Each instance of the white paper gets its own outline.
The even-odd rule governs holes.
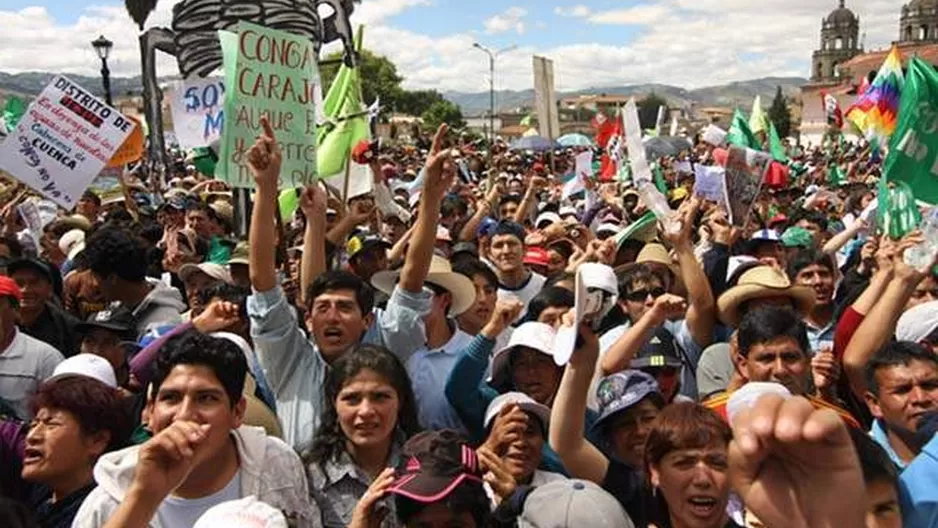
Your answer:
[[[683,161],[677,161],[672,165],[676,173],[683,174],[694,174],[691,162],[685,160]]]
[[[223,106],[225,89],[223,79],[219,77],[208,77],[187,79],[177,83],[170,97],[170,104],[173,121],[173,128],[179,145],[185,149],[207,146],[220,139],[223,128],[224,116]]]
[[[28,200],[17,206],[18,212],[24,223],[30,236],[33,240],[36,247],[39,247],[40,240],[44,226],[42,224],[40,217],[40,213],[35,200]]]
[[[643,183],[652,183],[652,174],[645,155],[644,147],[642,141],[642,132],[634,98],[631,98],[625,106],[623,114],[623,123],[625,130],[628,156],[632,169],[632,178],[634,183],[637,187],[641,187]]]
[[[725,168],[718,166],[707,166],[697,165],[695,173],[694,195],[698,196],[707,200],[723,204],[726,200],[726,183]]]
[[[562,199],[566,199],[579,192],[585,190],[585,179],[593,176],[592,158],[593,156],[592,151],[587,150],[577,155],[575,159],[575,171],[574,178],[564,184],[562,192]]]
[[[134,129],[135,123],[107,104],[64,76],[56,75],[30,105],[14,131],[0,146],[0,169],[4,170],[23,183],[67,209],[71,209],[84,191]]]
[[[715,147],[722,145],[725,141],[727,134],[727,132],[716,126],[711,124],[706,127],[702,133],[701,140]]]
[[[349,177],[348,196],[343,198],[346,200],[371,193],[374,188],[373,176],[370,166],[356,163],[350,159],[348,162],[350,164],[349,171]],[[345,184],[345,171],[326,179],[328,185],[336,189],[340,195],[343,193]]]

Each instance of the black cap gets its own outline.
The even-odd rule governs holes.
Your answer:
[[[641,348],[638,353],[629,364],[629,368],[636,369],[670,367],[682,367],[682,362],[673,335],[667,330],[663,328],[658,328],[652,336]]]
[[[94,329],[104,329],[123,335],[134,331],[135,327],[135,319],[131,311],[123,307],[118,307],[114,309],[106,309],[90,315],[86,321],[76,325],[76,331],[83,334],[89,332]]]
[[[32,258],[24,258],[22,259],[15,260],[7,264],[7,274],[11,276],[17,271],[25,269],[33,270],[45,278],[50,284],[55,284],[55,273],[50,265],[44,261]]]

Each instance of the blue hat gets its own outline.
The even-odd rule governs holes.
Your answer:
[[[602,378],[596,392],[600,416],[592,426],[597,429],[610,418],[638,403],[647,396],[652,395],[662,398],[659,391],[658,384],[652,376],[644,372],[636,370],[625,370]]]
[[[490,217],[484,217],[480,223],[477,229],[477,236],[491,236],[495,229],[498,225],[498,221],[495,220]]]

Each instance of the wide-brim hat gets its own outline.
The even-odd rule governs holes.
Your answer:
[[[743,273],[739,278],[737,285],[724,292],[717,301],[719,319],[726,325],[736,328],[739,324],[743,314],[739,313],[739,306],[750,300],[764,298],[782,296],[792,298],[795,302],[796,310],[803,315],[809,313],[815,304],[815,291],[808,287],[792,285],[787,275],[776,268],[771,266],[758,266]]]
[[[433,255],[425,282],[439,286],[449,292],[452,297],[452,303],[449,312],[450,317],[461,314],[470,308],[475,301],[476,294],[473,282],[467,277],[461,274],[453,272],[450,262],[446,259],[438,255]],[[390,296],[400,276],[401,270],[390,270],[376,273],[371,280],[372,286]]]

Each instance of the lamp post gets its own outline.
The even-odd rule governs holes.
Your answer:
[[[90,43],[101,60],[102,65],[101,70],[102,80],[106,103],[112,107],[110,83],[110,72],[107,63],[107,59],[113,46],[112,42],[102,35]]]
[[[482,45],[477,42],[472,46],[484,52],[489,56],[490,82],[490,113],[489,117],[490,133],[490,150],[495,138],[494,123],[495,97],[494,84],[495,62],[496,58],[501,54],[514,50],[518,47],[514,45],[498,50],[493,50]]]

